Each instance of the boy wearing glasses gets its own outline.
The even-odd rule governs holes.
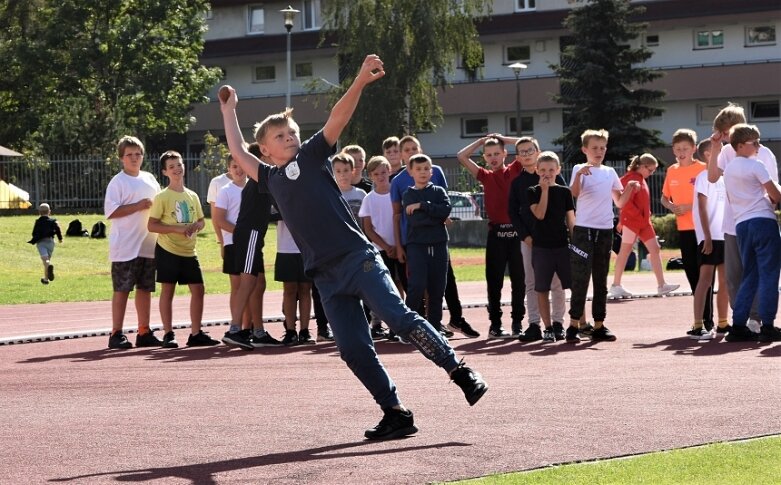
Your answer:
[[[517,142],[517,138],[493,134],[480,138],[462,149],[457,156],[460,163],[474,178],[483,184],[484,188],[486,212],[489,220],[485,256],[485,274],[487,283],[488,309],[490,323],[489,338],[506,338],[517,337],[521,331],[521,323],[525,313],[524,302],[524,269],[518,233],[513,227],[508,210],[508,199],[511,184],[524,169],[518,158],[506,167],[504,162],[507,155],[506,144]],[[501,292],[503,287],[505,270],[509,267],[511,287],[511,301],[512,335],[502,328]],[[481,167],[469,158],[481,146],[486,168]]]
[[[781,237],[774,209],[781,199],[778,183],[774,182],[764,164],[757,159],[760,133],[756,125],[736,124],[729,132],[730,144],[737,156],[724,168],[724,182],[734,218],[743,271],[742,279],[734,303],[732,328],[725,338],[729,342],[759,340],[764,342],[781,341],[781,329],[773,326],[778,307],[778,282],[781,271]],[[758,298],[758,308],[762,323],[759,336],[746,327],[755,293]],[[715,156],[720,150],[720,133],[713,136]]]

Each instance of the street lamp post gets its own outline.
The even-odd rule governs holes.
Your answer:
[[[514,63],[508,66],[508,67],[513,70],[516,78],[516,133],[520,138],[522,129],[521,126],[521,120],[520,81],[520,77],[522,70],[527,68],[527,65],[519,62]]]
[[[291,107],[291,82],[292,78],[291,71],[291,32],[296,15],[299,11],[289,6],[285,9],[280,10],[284,18],[284,23],[287,33],[287,47],[286,51],[287,63],[287,81],[286,104],[286,108]]]

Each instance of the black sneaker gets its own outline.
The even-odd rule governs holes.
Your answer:
[[[593,330],[591,337],[592,341],[615,341],[616,337],[608,328],[603,325],[597,329]]]
[[[770,342],[781,341],[781,330],[780,328],[768,325],[763,325],[760,330],[758,341],[763,342]]]
[[[756,342],[759,338],[759,334],[751,331],[748,327],[744,325],[745,326],[733,326],[727,335],[726,335],[724,340],[728,342]]]
[[[232,333],[229,331],[224,334],[222,341],[223,343],[230,346],[236,346],[241,348],[245,350],[254,350],[254,347],[245,333],[240,331],[238,332]]]
[[[108,343],[108,348],[113,349],[132,349],[132,344],[128,340],[126,336],[120,331],[115,333],[110,336]]]
[[[364,435],[367,439],[374,440],[387,440],[396,439],[411,435],[417,432],[418,428],[414,426],[414,422],[413,413],[408,410],[404,411],[392,409],[384,410],[384,415],[380,422],[373,428],[365,431]]]
[[[139,348],[144,347],[161,347],[163,343],[155,336],[153,331],[151,331],[141,334],[137,334],[135,346]]]
[[[543,336],[539,325],[530,323],[526,331],[521,333],[518,338],[520,342],[532,342],[542,340]]]
[[[388,334],[387,337],[387,342],[392,343],[401,343],[401,338],[391,330]]]
[[[162,348],[178,348],[178,343],[175,338],[175,335],[173,331],[169,331],[164,335],[162,343]]]
[[[49,280],[45,278],[41,278],[40,280],[42,284],[47,285],[49,284]]]
[[[317,343],[312,337],[308,329],[301,329],[298,335],[298,343],[305,345],[313,345]]]
[[[555,342],[556,338],[552,327],[546,327],[542,335],[542,340],[545,342]]]
[[[693,328],[686,332],[690,339],[697,340],[698,340],[705,335],[709,334],[709,331],[703,327],[698,327],[700,328]]]
[[[461,388],[468,402],[471,406],[478,402],[488,389],[487,383],[484,380],[481,375],[463,364],[462,360],[456,369],[450,375],[451,379]]]
[[[462,317],[460,320],[455,321],[451,321],[447,324],[449,329],[455,332],[459,332],[468,337],[472,338],[476,338],[480,336],[480,333],[473,329],[469,323]]]
[[[47,269],[47,277],[49,281],[53,281],[55,278],[54,270],[54,266],[50,264]]]
[[[512,334],[501,327],[492,327],[489,331],[489,339],[508,339],[512,338]]]
[[[555,340],[564,340],[565,338],[565,334],[563,324],[560,322],[553,322],[552,324],[552,328]]]
[[[263,347],[277,347],[282,345],[282,342],[274,338],[266,331],[264,331],[264,334],[260,337],[254,334],[250,338],[251,345],[256,348]]]
[[[440,324],[441,325],[433,325],[432,323],[432,327],[445,338],[450,338],[454,336],[454,333],[446,328],[446,327]]]
[[[201,330],[196,334],[192,334],[188,337],[187,344],[188,347],[193,347],[212,346],[217,345],[220,343],[218,340],[214,339]]]
[[[371,336],[373,340],[383,340],[388,337],[388,333],[386,329],[381,325],[376,326],[371,326]]]
[[[517,322],[513,321],[511,325],[511,336],[514,338],[519,338],[523,331],[521,322]],[[534,324],[529,324],[532,325]]]
[[[579,334],[579,329],[570,325],[566,330],[565,335],[565,341],[568,343],[577,343],[581,341]]]
[[[334,337],[329,325],[324,328],[318,328],[318,341],[334,341]]]
[[[724,326],[717,326],[716,329],[716,333],[719,334],[727,333],[731,330],[732,326],[728,324]]]
[[[293,346],[298,344],[298,336],[296,330],[286,330],[282,342],[283,345],[288,346]]]
[[[592,324],[587,322],[583,325],[579,326],[578,331],[580,337],[591,337],[594,331],[594,328]]]

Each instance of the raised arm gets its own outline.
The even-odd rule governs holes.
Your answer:
[[[457,155],[458,160],[461,165],[468,170],[471,175],[476,179],[479,172],[479,167],[471,158],[472,154],[480,147],[484,145],[488,138],[487,136],[485,137],[481,137],[460,150]]]
[[[718,166],[718,161],[722,148],[722,141],[724,137],[722,133],[714,133],[711,137],[710,159],[706,161],[708,174],[707,176],[709,183],[716,183],[723,173],[723,172]]]
[[[331,146],[335,145],[339,137],[354,113],[361,96],[363,89],[368,85],[381,78],[385,75],[381,59],[376,54],[369,54],[365,59],[357,76],[346,92],[334,106],[323,128],[323,134],[325,139]]]
[[[260,160],[250,153],[248,151],[242,136],[236,113],[236,107],[238,103],[238,99],[236,91],[231,86],[224,86],[220,89],[221,93],[225,87],[229,90],[230,95],[225,99],[220,95],[220,101],[225,133],[229,149],[234,160],[238,162],[242,168],[253,180],[257,181],[258,177]]]

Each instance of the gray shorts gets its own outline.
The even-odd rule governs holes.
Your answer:
[[[111,271],[113,290],[116,292],[129,292],[136,288],[140,290],[151,292],[155,292],[155,260],[151,258],[138,257],[132,260],[123,262],[112,262]]]
[[[49,259],[52,255],[55,247],[55,243],[53,238],[46,238],[36,243],[37,249],[41,258]]]

